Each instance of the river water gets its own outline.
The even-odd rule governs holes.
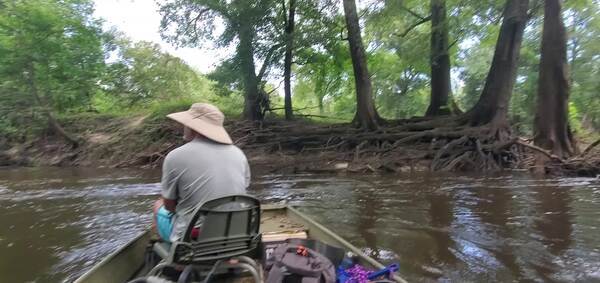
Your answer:
[[[266,175],[255,176],[251,191],[265,202],[285,202],[300,206],[302,210],[361,248],[367,253],[387,263],[398,262],[401,266],[401,275],[411,281],[454,281],[458,282],[509,281],[600,282],[600,180],[589,178],[536,179],[524,174],[473,176],[445,175],[420,173],[397,176],[357,175]],[[104,257],[144,230],[150,222],[150,206],[160,191],[158,171],[102,169],[21,168],[0,170],[0,282],[70,282]]]

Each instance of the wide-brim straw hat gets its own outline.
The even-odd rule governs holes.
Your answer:
[[[188,127],[207,138],[219,143],[226,144],[231,144],[233,143],[229,135],[223,126],[224,114],[215,106],[205,103],[194,103],[189,110],[185,111],[168,114],[167,117],[180,123]]]

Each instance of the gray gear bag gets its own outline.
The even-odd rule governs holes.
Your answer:
[[[309,283],[335,283],[336,279],[335,268],[329,259],[317,252],[309,248],[301,247],[306,253],[298,253],[300,246],[291,244],[280,244],[273,252],[267,263],[267,270],[269,270],[266,283],[290,283],[294,282]]]

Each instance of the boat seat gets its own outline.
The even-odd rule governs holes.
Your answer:
[[[233,195],[208,201],[197,206],[193,213],[181,240],[172,243],[156,242],[153,246],[153,251],[162,258],[164,266],[175,265],[213,266],[224,265],[228,259],[244,257],[256,258],[260,253],[261,236],[259,229],[261,219],[260,200],[247,195]],[[241,267],[245,269],[255,264],[246,264],[240,263]],[[198,229],[200,234],[194,233],[196,237],[192,237],[194,228]],[[259,272],[256,270],[248,270],[254,274]]]
[[[171,247],[170,243],[164,242],[155,242],[152,248],[153,250],[160,258],[165,259],[167,258],[170,252],[170,247]]]

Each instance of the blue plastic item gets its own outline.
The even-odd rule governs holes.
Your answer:
[[[336,272],[337,278],[337,282],[340,283],[345,283],[349,281],[351,277],[345,270],[353,266],[352,254],[350,254],[350,253],[345,256],[340,264],[337,268]]]
[[[368,274],[368,279],[371,280],[372,280],[384,275],[388,278],[389,278],[389,275],[399,270],[399,264],[395,263],[397,264],[392,264],[380,270],[372,272]]]
[[[173,214],[167,210],[164,206],[161,206],[157,213],[156,218],[157,230],[160,237],[165,241],[170,242],[170,235],[173,227],[172,218]]]
[[[342,260],[339,267],[345,269],[347,269],[353,266],[354,265],[354,261],[350,258],[346,256]]]
[[[350,280],[350,276],[341,265],[337,269],[337,282],[340,283],[345,283],[349,281]]]

